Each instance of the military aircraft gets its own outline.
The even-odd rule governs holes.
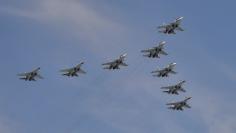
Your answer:
[[[30,72],[22,73],[16,75],[20,76],[20,79],[27,81],[36,81],[35,77],[36,79],[36,77],[40,79],[42,79],[44,78],[40,75],[38,71],[40,70],[40,67],[39,67],[34,70]]]
[[[144,55],[143,56],[151,58],[160,58],[160,55],[159,54],[165,55],[169,55],[164,51],[164,45],[167,43],[165,41],[161,41],[158,46],[154,47],[150,49],[140,51],[143,53],[149,53]]]
[[[161,89],[165,89],[163,92],[170,94],[174,94],[178,95],[179,93],[178,94],[179,91],[186,92],[186,90],[184,90],[182,86],[186,81],[184,80],[175,85],[165,87],[161,87]]]
[[[124,60],[127,55],[126,53],[121,55],[120,56],[119,58],[114,60],[115,61],[105,63],[101,65],[105,66],[104,69],[111,69],[109,70],[114,69],[112,70],[116,69],[120,69],[120,66],[128,66],[125,62],[124,64]]]
[[[154,75],[152,76],[163,77],[168,77],[169,75],[169,73],[174,74],[178,73],[173,70],[175,68],[176,64],[177,63],[171,63],[168,65],[164,68],[160,70],[159,70],[154,71],[150,72],[155,74]],[[155,73],[157,73],[156,75]]]
[[[183,111],[183,107],[187,108],[191,108],[192,107],[188,105],[187,102],[190,98],[191,100],[191,97],[187,97],[182,101],[170,103],[165,104],[169,106],[168,109],[176,110],[180,110]]]
[[[64,72],[63,73],[62,75],[70,77],[78,76],[77,77],[79,76],[78,73],[85,74],[87,73],[85,71],[81,69],[81,66],[85,63],[83,62],[82,62],[80,63],[76,66],[72,68],[60,70],[60,72]]]
[[[182,31],[184,31],[183,28],[180,27],[181,22],[183,18],[184,17],[177,17],[179,18],[175,19],[175,21],[168,24],[164,24],[160,26],[158,26],[158,29],[161,29],[159,32],[167,34],[176,34],[175,30]]]

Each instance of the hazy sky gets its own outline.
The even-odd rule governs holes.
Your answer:
[[[235,96],[236,70],[235,53],[236,45],[234,36],[236,27],[235,8],[236,1],[230,0],[220,1],[210,0],[197,0],[193,1],[185,0],[178,1],[168,0],[0,0],[0,58],[1,62],[0,77],[0,133],[7,133],[172,133],[234,133],[236,129],[236,113]],[[157,26],[171,21],[180,16],[184,17],[182,27],[186,30],[175,35],[167,35],[161,34],[156,31]],[[169,56],[163,56],[159,59],[150,59],[142,57],[141,50],[155,46],[160,41],[167,41],[165,49]],[[115,58],[124,53],[129,53],[126,61],[129,66],[117,71],[111,71],[103,70],[101,64]],[[158,68],[162,68],[171,62],[177,62],[176,70],[178,74],[163,79],[152,77],[150,72]],[[186,80],[185,88],[188,92],[175,96],[168,95],[161,92],[160,87],[177,83],[182,80]],[[83,69],[88,73],[75,78],[68,78],[60,75],[59,70],[74,66],[84,60]],[[36,82],[26,82],[18,79],[17,73],[29,71],[37,67],[41,67],[40,73],[45,78]],[[165,105],[168,102],[182,100],[187,96],[193,97],[188,103],[193,107],[182,112],[168,110]]]

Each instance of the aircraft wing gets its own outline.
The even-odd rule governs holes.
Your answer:
[[[38,68],[37,68],[31,72],[36,72],[41,69],[40,68],[39,66]]]
[[[176,63],[172,63],[168,65],[167,68],[174,69],[174,68],[176,65]]]
[[[140,51],[143,52],[151,52],[155,50],[152,48],[150,49]]]
[[[166,73],[167,72],[166,69],[162,69],[157,72],[161,73]]]
[[[84,74],[85,74],[87,73],[83,70],[81,69],[77,72]]]
[[[158,77],[159,77],[159,75],[161,72],[161,70],[157,70],[153,71],[150,73],[155,73],[151,76]]]
[[[26,77],[22,77],[18,79],[24,80],[28,79]]]
[[[172,89],[174,87],[172,86],[168,86],[164,87],[161,87],[161,89]]]
[[[190,107],[187,103],[185,106],[185,107],[190,108],[191,108],[191,105]]]
[[[170,71],[170,73],[175,74],[176,74],[178,73],[174,71]]]
[[[174,102],[176,103],[168,103],[165,105],[174,105],[175,106],[179,104],[180,103]]]
[[[157,27],[159,29],[168,27],[168,25],[161,25]]]
[[[44,78],[40,75],[38,74],[35,76],[41,79],[42,79]]]
[[[61,72],[69,72],[73,70],[73,68],[68,68],[70,69],[63,69],[59,71]]]
[[[181,86],[187,81],[184,80],[180,82],[179,81],[179,85],[181,85]]]
[[[103,63],[102,65],[110,65],[114,63],[114,61],[112,62]]]
[[[26,76],[30,74],[31,73],[21,73],[17,74],[17,76]]]
[[[123,62],[119,65],[125,66],[129,66],[125,63]]]
[[[168,107],[168,109],[174,110],[176,108],[174,107]]]
[[[157,73],[162,71],[160,70],[156,70],[154,71],[150,72],[152,73]]]
[[[160,53],[160,54],[167,55],[168,55],[165,51],[161,50]]]
[[[183,31],[184,31],[184,29],[180,27],[177,27],[176,30]]]
[[[161,31],[157,31],[160,33],[167,33],[163,30],[159,30]]]

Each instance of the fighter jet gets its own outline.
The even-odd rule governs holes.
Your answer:
[[[143,56],[151,58],[160,58],[160,55],[159,54],[165,55],[169,55],[164,51],[164,45],[167,43],[165,41],[161,41],[158,46],[154,47],[150,49],[140,51],[143,53],[149,53],[144,55]]]
[[[183,107],[187,108],[191,108],[192,107],[188,105],[187,102],[190,98],[191,100],[191,97],[188,97],[186,98],[182,101],[170,103],[165,104],[169,106],[168,109],[177,110],[179,110],[183,111]]]
[[[175,20],[175,21],[168,24],[164,24],[160,26],[158,26],[158,29],[161,29],[159,32],[166,34],[176,34],[175,30],[182,31],[184,31],[183,28],[180,27],[181,22],[183,18],[184,17],[180,17],[176,19]]]
[[[70,77],[74,77],[74,76],[78,77],[79,76],[78,73],[85,74],[87,73],[85,71],[81,69],[81,66],[85,63],[83,62],[82,62],[80,63],[76,66],[72,68],[60,70],[60,72],[64,72],[63,73],[62,75]]]
[[[184,90],[182,86],[186,81],[184,80],[175,85],[165,87],[161,87],[161,89],[165,89],[163,92],[170,94],[174,94],[178,95],[179,93],[178,94],[179,91],[186,92],[186,90]]]
[[[122,54],[119,58],[114,60],[114,61],[102,64],[104,67],[105,65],[104,69],[111,69],[109,70],[114,69],[112,70],[116,69],[120,69],[120,66],[128,66],[125,62],[124,64],[124,60],[127,55],[128,54]]]
[[[20,76],[19,80],[20,79],[27,81],[36,81],[35,77],[36,79],[36,77],[40,79],[44,79],[43,78],[40,74],[39,76],[39,72],[38,72],[40,69],[40,67],[39,67],[34,70],[30,72],[22,73],[16,75]]]
[[[174,74],[178,73],[173,70],[175,68],[176,64],[177,63],[171,63],[164,68],[160,70],[159,70],[154,71],[150,72],[155,74],[152,76],[162,77],[168,77],[169,75],[169,73]]]

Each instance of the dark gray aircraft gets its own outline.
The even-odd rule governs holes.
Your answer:
[[[104,67],[105,65],[104,69],[114,69],[112,70],[116,69],[120,69],[120,66],[128,66],[125,62],[124,64],[124,60],[127,55],[128,54],[122,54],[119,58],[114,60],[114,61],[102,64]]]
[[[182,101],[170,103],[165,104],[169,106],[168,109],[177,110],[179,110],[183,111],[183,107],[187,108],[191,108],[192,107],[188,105],[187,102],[190,98],[191,100],[191,97],[188,97],[186,98]]]
[[[43,78],[40,74],[39,76],[38,70],[39,72],[40,68],[39,66],[38,68],[30,72],[22,73],[16,75],[20,76],[20,79],[27,81],[36,81],[35,77],[36,79],[36,77],[40,79],[44,79]]]
[[[85,63],[83,62],[82,62],[76,66],[72,68],[60,70],[60,72],[64,72],[63,73],[62,75],[70,77],[79,76],[78,73],[85,74],[87,73],[85,71],[81,69],[81,66]]]
[[[168,24],[164,24],[160,26],[158,26],[158,29],[161,29],[159,32],[167,34],[176,34],[175,30],[182,31],[184,31],[183,28],[180,27],[181,22],[183,18],[184,17],[180,17],[178,18],[173,22]]]
[[[160,55],[159,54],[165,55],[169,55],[164,51],[164,45],[167,43],[165,41],[161,41],[158,46],[145,50],[140,51],[143,53],[148,53],[144,55],[143,56],[151,58],[160,58]]]
[[[168,65],[164,68],[160,70],[159,70],[154,71],[150,72],[155,74],[154,75],[152,76],[163,77],[168,77],[169,75],[169,73],[174,74],[178,73],[173,70],[175,68],[176,64],[177,63],[171,63]],[[156,75],[155,73],[157,73]]]
[[[174,94],[178,95],[179,93],[178,94],[179,91],[184,92],[186,92],[186,90],[184,90],[182,86],[183,86],[183,84],[187,81],[183,80],[185,81],[182,81],[175,85],[165,87],[161,87],[161,89],[165,89],[163,92],[170,94]]]

